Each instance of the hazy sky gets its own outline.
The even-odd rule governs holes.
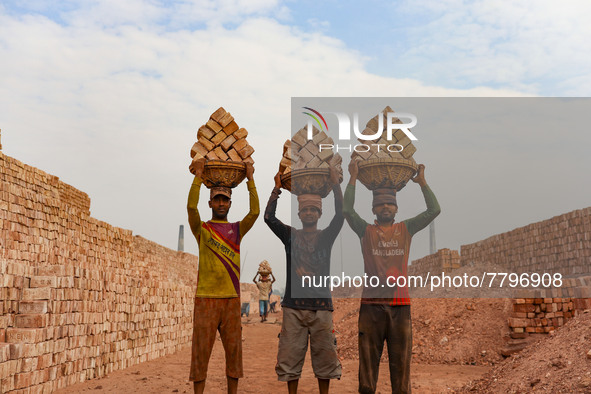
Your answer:
[[[507,1],[408,1],[390,2],[237,0],[233,1],[96,1],[4,1],[0,3],[0,123],[4,153],[52,174],[90,195],[92,216],[175,249],[179,224],[186,224],[186,197],[192,178],[187,169],[197,129],[219,105],[225,107],[250,134],[248,140],[255,147],[256,179],[263,209],[272,187],[272,178],[281,155],[281,145],[290,131],[290,97],[327,96],[339,97],[560,96],[588,96],[591,91],[589,29],[587,19],[591,6],[587,1],[554,2],[538,1],[535,6]],[[261,259],[268,259],[280,270],[284,260],[282,248],[261,219],[243,241],[243,255],[247,259],[242,281],[249,281]],[[240,220],[247,209],[238,189],[229,219]],[[438,246],[455,248],[476,239],[440,236]],[[558,200],[548,212],[554,214],[585,206],[576,199],[571,205]],[[555,144],[542,154],[552,157],[557,146],[563,147],[560,130],[556,130]],[[186,251],[196,253],[196,243],[186,227]],[[424,256],[426,248],[417,242],[410,259]],[[475,129],[468,140],[475,145],[485,144]],[[289,219],[289,204],[280,205],[279,216]],[[527,218],[549,218],[542,207]],[[507,223],[507,230],[530,222]],[[467,182],[460,173],[454,175],[457,183]],[[589,141],[577,135],[575,145]],[[481,176],[495,176],[482,169]]]

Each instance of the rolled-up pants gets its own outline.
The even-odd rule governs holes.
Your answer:
[[[379,365],[385,340],[387,345],[392,393],[410,393],[410,367],[412,351],[412,333],[410,305],[396,306],[377,304],[362,304],[360,308],[358,325],[359,331],[358,343],[359,353],[359,393],[375,393],[379,374]]]

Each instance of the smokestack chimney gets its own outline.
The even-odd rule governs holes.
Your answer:
[[[432,254],[436,253],[437,249],[436,248],[435,229],[434,222],[433,220],[430,224],[429,228],[430,240],[430,254]]]
[[[183,252],[184,252],[184,226],[182,225],[181,224],[179,228],[178,247],[178,251]]]

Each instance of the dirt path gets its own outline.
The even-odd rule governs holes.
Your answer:
[[[78,384],[57,392],[61,394],[86,392],[99,393],[192,393],[192,385],[188,380],[190,360],[190,347],[168,356],[112,373],[107,377]],[[243,325],[243,346],[245,378],[240,380],[239,393],[268,393],[287,392],[285,383],[278,382],[274,371],[280,323],[257,323],[257,319],[251,318],[251,322]],[[479,378],[487,371],[489,367],[462,365],[434,365],[412,364],[412,385],[414,393],[438,393],[447,391],[453,387],[459,387],[471,380]],[[226,388],[225,377],[225,364],[222,343],[218,340],[215,345],[210,363],[206,389],[206,393],[224,393]],[[354,360],[343,360],[343,379],[331,382],[331,391],[335,393],[357,393],[357,372],[358,362]],[[305,393],[317,392],[317,384],[311,368],[308,354],[299,386],[300,392]],[[381,364],[378,391],[384,393],[391,392],[387,364]]]

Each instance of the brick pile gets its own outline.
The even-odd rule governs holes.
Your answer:
[[[368,145],[369,149],[356,151],[352,153],[351,158],[356,160],[393,159],[403,159],[408,160],[414,164],[416,163],[412,156],[416,151],[416,147],[412,143],[409,137],[401,130],[393,130],[391,139],[388,139],[387,130],[387,114],[395,112],[387,105],[383,111],[368,121],[365,128],[361,133],[365,135],[371,135],[376,137],[370,140],[357,139],[362,144]],[[393,123],[403,124],[398,118],[394,118]],[[380,129],[380,117],[383,122]],[[394,145],[398,145],[395,147],[389,147]]]
[[[516,290],[516,297],[513,301],[513,312],[512,317],[508,319],[508,325],[513,333],[547,333],[563,325],[569,320],[585,309],[591,309],[591,275],[586,277],[570,278],[563,279],[562,287],[558,288],[534,289],[524,289]]]
[[[448,272],[458,268],[460,268],[460,256],[458,251],[445,248],[439,250],[435,253],[413,261],[411,265],[408,268],[408,275],[419,275],[424,277],[428,272],[434,275],[438,275],[444,272]]]
[[[496,235],[475,243],[461,246],[461,254],[462,266],[470,263],[479,264],[492,264],[506,268],[508,272],[523,273],[527,272],[550,273],[561,273],[566,276],[578,275],[591,273],[591,217],[591,208],[577,210],[539,222],[527,225],[508,232]]]
[[[248,134],[247,130],[239,127],[235,121],[233,116],[222,107],[221,107],[212,114],[207,122],[199,128],[197,135],[197,141],[193,146],[190,152],[191,157],[193,160],[192,166],[195,161],[205,157],[208,160],[217,160],[250,163],[255,163],[251,156],[254,152],[254,148],[248,144],[246,138]]]
[[[85,380],[103,376],[107,373],[172,353],[189,344],[191,339],[193,302],[197,272],[197,257],[170,250],[138,236],[90,217],[90,200],[87,195],[62,182],[57,178],[0,153],[0,393],[22,390],[33,393],[48,392]]]
[[[289,173],[293,170],[308,168],[327,168],[335,167],[341,179],[343,174],[342,165],[342,158],[339,153],[334,153],[332,147],[334,143],[332,138],[328,136],[325,132],[312,127],[312,139],[308,141],[308,132],[307,128],[303,128],[296,132],[293,137],[284,142],[282,159],[280,163],[280,173],[284,175]]]
[[[428,272],[434,273],[444,271],[445,258],[452,260],[451,269],[458,268],[458,258],[461,266],[490,267],[489,272],[497,272],[501,269],[508,273],[526,273],[551,274],[560,273],[563,279],[561,287],[517,289],[513,296],[513,314],[508,323],[513,335],[517,336],[532,333],[547,333],[562,325],[583,310],[591,308],[591,276],[585,275],[590,273],[591,249],[591,207],[574,211],[504,233],[495,235],[479,242],[461,246],[461,253],[444,249],[418,260],[413,261],[409,268],[409,275],[419,275],[425,277]]]

